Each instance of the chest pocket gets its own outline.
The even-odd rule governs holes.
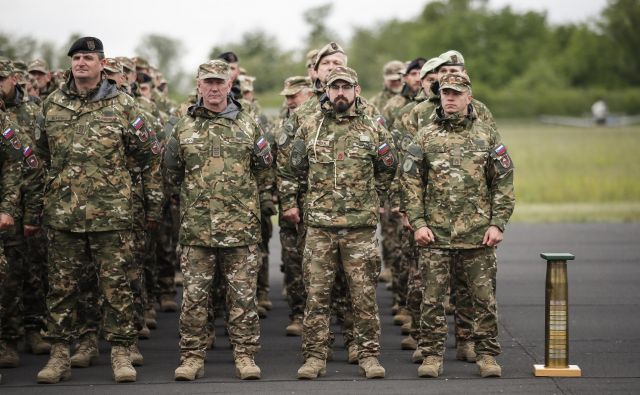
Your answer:
[[[370,135],[366,134],[359,135],[361,136],[350,138],[347,142],[347,154],[350,158],[361,159],[366,159],[370,158],[373,154],[374,148],[374,144],[373,140]]]
[[[253,149],[253,143],[247,135],[239,131],[232,134],[226,134],[222,136],[211,136],[212,146],[212,158],[217,161],[216,156],[217,152],[215,146],[216,139],[220,139],[221,143],[221,152],[225,170],[231,170],[236,175],[244,174],[249,167],[250,155]]]
[[[194,137],[193,135],[185,138],[181,141],[184,163],[185,161],[185,170],[188,172],[193,172],[201,170],[208,157],[210,156],[210,148],[206,137],[200,136]]]
[[[307,152],[310,163],[330,163],[334,162],[335,154],[335,141],[331,139],[310,139],[307,145]]]

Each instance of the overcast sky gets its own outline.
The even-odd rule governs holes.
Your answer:
[[[213,46],[239,40],[243,33],[259,28],[276,37],[285,49],[302,49],[308,30],[302,18],[303,11],[326,3],[330,0],[241,0],[229,1],[183,0],[177,1],[145,0],[111,0],[102,2],[83,0],[42,0],[30,1],[0,0],[3,15],[0,31],[19,36],[30,35],[41,41],[47,40],[62,45],[72,33],[95,36],[103,41],[107,56],[133,56],[140,39],[144,34],[157,33],[180,39],[184,43],[182,65],[188,70],[207,60],[206,56]],[[349,38],[354,27],[371,27],[390,18],[408,19],[417,15],[429,0],[353,0],[349,1],[334,1],[333,12],[328,20],[328,28],[340,33],[343,39]],[[509,4],[515,10],[547,11],[548,18],[551,23],[581,22],[597,16],[606,4],[606,0],[489,0],[490,7],[497,9]]]

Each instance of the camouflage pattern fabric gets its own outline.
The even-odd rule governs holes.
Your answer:
[[[386,121],[388,125],[393,125],[395,121],[398,116],[399,111],[406,105],[411,102],[411,98],[408,97],[402,94],[398,94],[390,99],[382,110],[382,114]]]
[[[389,100],[399,94],[393,92],[387,88],[384,89],[369,99],[369,103],[373,106],[379,110],[384,109]]]

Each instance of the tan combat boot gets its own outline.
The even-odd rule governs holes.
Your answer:
[[[96,361],[99,356],[97,334],[93,332],[91,332],[81,336],[79,345],[70,360],[72,367],[81,368],[86,368]]]
[[[178,310],[178,306],[176,302],[175,303],[175,298],[171,295],[162,295],[160,299],[160,306],[163,312],[174,312]]]
[[[303,326],[302,317],[296,316],[291,320],[291,322],[286,328],[286,335],[289,336],[302,336],[303,328]]]
[[[260,306],[269,311],[270,310],[272,309],[273,305],[269,298],[267,293],[262,293],[258,294],[257,299],[258,306]]]
[[[476,360],[475,346],[474,342],[470,341],[458,341],[456,348],[456,359],[463,361],[471,362],[475,362]]]
[[[263,319],[267,317],[267,309],[259,305],[257,305],[257,310],[259,318]]]
[[[430,355],[423,359],[421,366],[418,369],[418,373],[419,377],[430,377],[434,378],[438,376],[443,373],[443,357]]]
[[[411,333],[412,321],[412,320],[409,321],[404,323],[401,327],[401,334],[404,335],[408,335]]]
[[[151,332],[149,328],[146,324],[146,319],[145,322],[142,327],[138,332],[138,339],[145,340],[149,339],[150,337]]]
[[[348,347],[347,349],[348,353],[348,363],[351,364],[357,364],[358,362],[358,351],[357,344],[353,343],[351,343]]]
[[[184,282],[184,277],[182,272],[180,271],[176,271],[174,277],[174,283],[176,287],[182,287]]]
[[[114,378],[117,383],[128,382],[135,382],[137,374],[131,362],[128,348],[120,345],[113,345],[111,349],[111,362]]]
[[[381,365],[376,357],[365,357],[359,361],[360,373],[364,375],[369,379],[376,378],[385,378],[385,369]]]
[[[252,379],[260,379],[261,375],[261,371],[259,367],[255,364],[253,357],[245,354],[240,354],[235,357],[236,374],[239,378],[243,380]]]
[[[29,351],[33,354],[38,355],[46,354],[50,353],[51,348],[51,344],[43,339],[41,335],[38,331],[28,331],[25,335],[25,343],[27,351]]]
[[[175,369],[174,378],[177,381],[191,381],[203,377],[204,373],[204,361],[202,358],[194,356],[190,356],[188,357],[181,357],[181,361],[179,367]]]
[[[144,358],[140,351],[138,346],[136,342],[129,347],[129,353],[131,362],[133,366],[142,366],[144,363]]]
[[[391,308],[391,315],[395,315],[394,316],[399,312],[400,308],[398,303],[395,303]]]
[[[71,377],[70,357],[69,346],[65,343],[54,343],[51,349],[51,353],[48,361],[44,368],[37,373],[37,382],[40,383],[52,384],[57,383],[62,380],[67,380]]]
[[[12,341],[2,341],[0,344],[0,368],[14,368],[18,367],[20,360],[17,348],[17,344]]]
[[[298,369],[297,374],[298,379],[314,379],[318,377],[326,374],[326,361],[313,357],[309,357],[302,366]]]
[[[404,350],[413,350],[417,349],[417,342],[412,336],[408,336],[404,338],[403,338],[401,342],[401,349]]]
[[[144,313],[144,319],[146,326],[150,329],[156,329],[157,327],[157,321],[155,313],[154,314],[155,310],[151,309],[147,309]]]
[[[476,363],[479,369],[481,377],[501,377],[501,367],[496,361],[494,357],[489,355],[481,355],[477,357]]]
[[[420,349],[416,349],[412,354],[411,359],[413,363],[421,364],[422,363],[424,358]]]
[[[378,279],[379,282],[386,283],[390,283],[392,279],[392,275],[391,270],[390,268],[384,268],[380,273]]]
[[[393,318],[394,325],[402,325],[408,322],[411,322],[411,316],[409,311],[405,308],[400,308],[397,313]]]

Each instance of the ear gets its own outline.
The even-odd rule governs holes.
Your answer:
[[[356,96],[359,96],[361,92],[361,87],[360,85],[356,85],[355,88],[355,92]]]

